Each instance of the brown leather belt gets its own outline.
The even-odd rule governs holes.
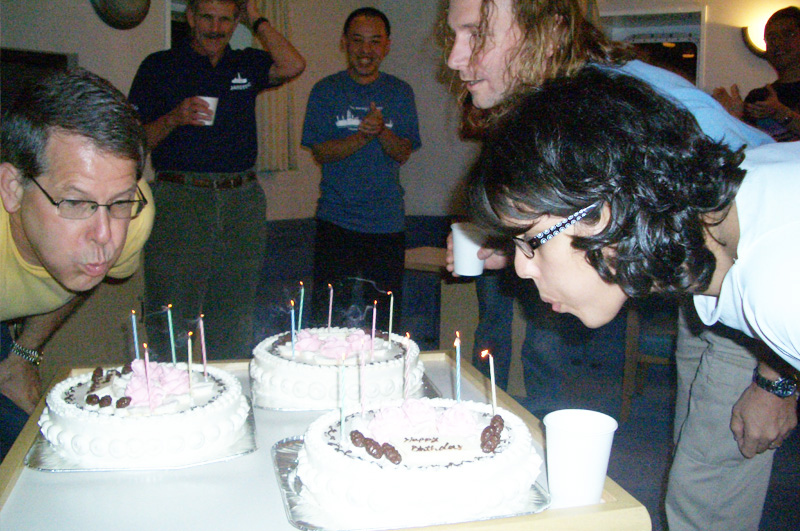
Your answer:
[[[251,171],[230,177],[213,178],[209,177],[203,177],[196,174],[189,174],[178,172],[158,172],[156,175],[156,181],[164,181],[186,185],[217,190],[230,189],[237,188],[245,184],[256,180],[256,173]]]

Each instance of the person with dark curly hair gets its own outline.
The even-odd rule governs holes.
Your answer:
[[[683,489],[705,490],[717,472],[695,458],[698,452],[715,455],[715,448],[728,446],[708,420],[731,415],[729,394],[741,395],[734,408],[729,426],[744,458],[772,453],[797,424],[796,370],[800,367],[800,317],[793,306],[800,296],[796,264],[800,256],[797,231],[800,226],[800,145],[775,143],[748,150],[733,150],[703,134],[692,114],[674,104],[638,79],[590,66],[568,78],[552,80],[522,98],[484,140],[481,152],[469,176],[469,205],[474,219],[497,235],[511,237],[516,245],[515,267],[519,276],[534,280],[542,300],[556,312],[573,314],[589,327],[599,327],[613,319],[628,299],[653,294],[693,294],[696,310],[705,325],[720,323],[761,341],[768,348],[755,370],[747,364],[732,368],[713,356],[701,360],[691,392],[690,423],[708,436],[678,441],[667,500],[676,529],[718,529],[715,514],[726,510],[726,499],[735,492],[752,490],[753,504],[764,499],[758,476],[745,483],[731,483],[714,492],[714,500],[686,523],[674,498]],[[750,402],[778,412],[775,423],[759,423],[743,405]],[[754,529],[734,514],[731,528]],[[730,455],[728,468],[742,456]]]

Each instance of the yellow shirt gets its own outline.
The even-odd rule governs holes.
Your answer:
[[[23,259],[13,240],[11,230],[9,213],[0,204],[0,321],[51,312],[61,307],[74,297],[74,293],[65,289],[41,266],[32,265]],[[124,278],[133,274],[139,266],[143,247],[151,231],[155,212],[154,200],[149,185],[142,179],[138,184],[148,203],[142,212],[130,222],[125,245],[119,258],[107,275],[114,278]]]

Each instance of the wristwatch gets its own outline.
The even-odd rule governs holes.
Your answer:
[[[781,398],[786,398],[791,396],[797,392],[797,380],[793,377],[783,377],[774,381],[768,379],[759,374],[757,366],[753,373],[753,382],[759,387]]]

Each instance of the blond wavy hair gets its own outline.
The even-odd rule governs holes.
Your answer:
[[[477,136],[512,107],[519,96],[543,84],[546,80],[573,75],[589,63],[608,65],[621,65],[636,57],[636,52],[628,45],[610,40],[589,18],[589,3],[585,0],[511,0],[514,18],[522,33],[520,42],[507,58],[506,74],[511,81],[510,90],[503,102],[492,109],[478,109],[473,106],[465,87],[460,88],[460,99],[464,107],[462,133],[469,138]],[[489,21],[497,7],[495,0],[481,0],[481,19],[477,38],[472,54],[473,59],[479,56],[487,45],[486,38]],[[448,55],[453,45],[452,32],[445,23],[445,50]]]

